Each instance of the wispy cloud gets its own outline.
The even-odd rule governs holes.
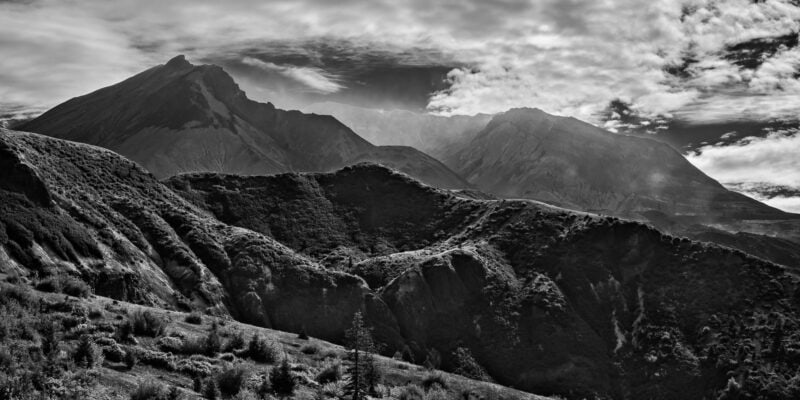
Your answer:
[[[290,65],[278,65],[271,62],[267,62],[251,57],[245,57],[242,61],[244,64],[260,68],[269,71],[275,72],[304,85],[310,89],[322,93],[334,93],[344,88],[344,86],[337,82],[336,77],[318,68],[306,67],[301,67]]]

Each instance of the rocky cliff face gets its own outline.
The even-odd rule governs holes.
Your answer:
[[[355,310],[362,310],[389,352],[400,351],[417,362],[430,361],[452,370],[459,362],[454,350],[467,347],[496,381],[530,391],[573,398],[654,399],[698,399],[771,393],[772,398],[796,398],[798,328],[799,278],[782,268],[732,250],[668,236],[642,224],[569,211],[526,200],[471,200],[429,187],[379,166],[362,164],[330,174],[287,174],[262,178],[204,174],[177,176],[164,184],[133,163],[107,150],[26,133],[2,131],[0,141],[4,169],[0,169],[0,243],[3,271],[14,270],[33,279],[33,275],[74,274],[90,282],[96,292],[166,307],[202,308],[256,324],[338,340]]]
[[[250,175],[295,171],[328,171],[340,168],[352,160],[365,157],[409,173],[416,172],[409,166],[424,158],[412,151],[380,158],[387,152],[366,141],[333,117],[277,109],[270,103],[259,103],[248,99],[246,95],[222,68],[212,65],[194,66],[180,56],[163,65],[154,67],[124,81],[63,103],[17,129],[105,147],[136,161],[160,178],[187,172],[220,172]],[[448,188],[463,188],[468,186],[459,176],[440,163],[417,178],[431,184],[442,184]]]

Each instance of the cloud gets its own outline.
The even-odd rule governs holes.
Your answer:
[[[800,8],[785,0],[688,0],[680,3],[672,0],[611,0],[592,2],[577,0],[466,0],[422,1],[235,0],[222,3],[205,0],[178,0],[170,1],[34,0],[23,3],[0,3],[0,38],[4,54],[0,82],[5,99],[42,108],[108,83],[183,52],[192,60],[240,60],[248,56],[275,64],[263,66],[320,92],[338,91],[341,84],[327,66],[338,61],[355,61],[358,54],[382,55],[415,65],[462,65],[449,74],[450,86],[431,97],[429,110],[447,114],[503,111],[511,107],[532,106],[598,123],[596,116],[612,99],[625,99],[642,115],[682,115],[697,121],[718,116],[717,98],[731,106],[759,108],[758,119],[786,114],[777,104],[760,99],[735,102],[730,99],[800,95],[800,89],[790,70],[797,60],[797,49],[782,49],[755,71],[744,71],[723,56],[726,48],[739,42],[800,31]],[[311,42],[330,43],[342,60],[311,52],[296,53],[308,59],[317,56],[319,63],[297,64],[290,56],[283,62],[257,57],[261,51],[270,52],[276,44]],[[696,61],[684,69],[689,78],[681,79],[664,72],[669,66],[681,64],[689,53]],[[307,51],[303,46],[287,46],[280,51]]]
[[[797,156],[800,152],[800,129],[775,132],[762,138],[752,137],[745,138],[731,145],[724,146],[710,145],[699,148],[697,152],[687,156],[688,160],[700,169],[730,188],[745,193],[776,207],[789,211],[800,211],[795,205],[800,204],[800,160]]]
[[[294,80],[306,86],[310,89],[322,93],[335,93],[345,87],[337,82],[336,78],[322,70],[315,68],[280,65],[275,64],[271,62],[265,62],[252,57],[245,57],[242,61],[244,64],[254,66],[269,71],[276,72],[286,77]]]

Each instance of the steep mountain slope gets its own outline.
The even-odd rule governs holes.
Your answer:
[[[362,164],[329,174],[291,174],[247,177],[211,174],[177,176],[164,185],[137,165],[107,150],[27,133],[0,132],[0,222],[0,268],[34,279],[35,275],[71,274],[84,278],[98,294],[168,307],[199,308],[268,327],[296,332],[304,328],[311,336],[338,341],[355,311],[361,309],[388,353],[401,352],[407,358],[452,370],[460,365],[459,348],[467,349],[497,382],[541,394],[559,394],[568,398],[659,399],[697,399],[771,392],[771,398],[794,399],[797,384],[800,280],[782,268],[732,250],[666,236],[642,224],[564,210],[527,200],[469,200],[419,183],[378,165]]]
[[[461,143],[468,143],[482,130],[491,119],[492,115],[482,114],[471,116],[455,116],[447,117],[402,110],[380,110],[358,107],[340,103],[326,102],[309,105],[304,109],[310,112],[332,115],[369,141],[377,145],[397,145],[414,147],[441,160],[449,159],[453,150]]]
[[[173,177],[167,184],[223,221],[272,235],[276,240],[330,267],[361,275],[389,307],[400,328],[408,354],[416,360],[440,358],[445,369],[458,364],[453,352],[459,346],[467,347],[498,381],[539,393],[560,394],[574,399],[595,394],[611,398],[694,399],[715,398],[726,390],[760,394],[774,381],[778,398],[789,396],[796,361],[784,357],[795,337],[784,334],[798,326],[798,278],[783,269],[732,250],[671,237],[637,223],[576,213],[525,200],[477,201],[453,198],[418,186],[375,166],[361,165],[329,175],[238,177],[205,174]],[[734,376],[734,389],[725,389],[730,376]],[[768,371],[774,365],[781,371],[777,376]]]
[[[575,119],[553,116],[536,109],[515,109],[496,116],[476,138],[468,144],[450,161],[467,180],[492,193],[511,198],[532,198],[572,208],[621,216],[641,218],[647,211],[658,211],[668,215],[704,220],[735,219],[786,219],[787,214],[742,195],[728,190],[693,166],[668,145],[642,138],[614,134]]]
[[[132,159],[161,178],[184,172],[207,171],[246,174],[263,174],[293,171],[330,171],[367,152],[373,157],[382,152],[332,117],[277,109],[270,103],[265,104],[251,101],[227,73],[218,66],[208,65],[194,66],[179,55],[166,64],[149,69],[124,81],[63,103],[30,122],[21,125],[17,129],[105,147]],[[453,188],[462,187],[456,174],[441,165],[436,171],[430,170],[432,180]],[[390,160],[374,160],[401,169],[420,157],[416,152],[405,152],[407,159],[397,154]],[[427,176],[419,178],[427,181]]]

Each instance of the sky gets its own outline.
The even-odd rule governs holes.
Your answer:
[[[282,108],[299,108],[315,101],[338,101],[367,107],[400,108],[446,115],[501,112],[514,107],[537,107],[551,113],[572,116],[616,132],[650,135],[666,140],[685,153],[691,162],[724,184],[783,209],[800,212],[800,138],[797,121],[800,116],[800,0],[789,0],[351,0],[232,1],[163,0],[0,0],[0,117],[31,116],[68,99],[111,84],[182,53],[192,62],[219,64],[231,73],[251,98],[272,102]]]

